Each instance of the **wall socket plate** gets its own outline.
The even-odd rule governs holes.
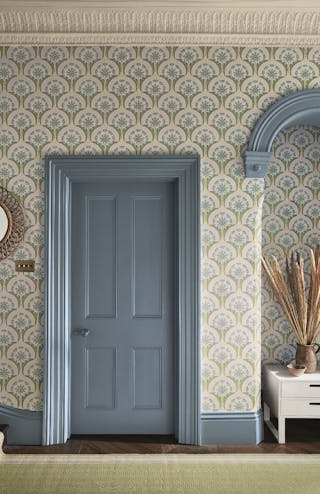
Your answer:
[[[19,260],[15,261],[15,268],[16,272],[34,272],[35,268],[35,261],[33,260]]]

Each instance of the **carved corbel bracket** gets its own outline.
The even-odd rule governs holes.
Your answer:
[[[267,175],[270,162],[272,158],[272,152],[249,151],[244,152],[245,174],[247,178],[263,178]]]

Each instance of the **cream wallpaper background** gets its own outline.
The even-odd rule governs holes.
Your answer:
[[[281,132],[275,140],[272,151],[274,156],[266,181],[265,199],[263,205],[262,230],[262,253],[268,257],[275,255],[281,262],[284,269],[284,256],[292,250],[300,252],[306,261],[306,271],[309,272],[309,248],[320,245],[320,129],[306,126],[297,126]],[[295,358],[296,345],[286,318],[281,308],[272,295],[269,286],[263,271],[262,278],[262,358],[266,361],[276,361],[287,363]]]
[[[260,408],[261,312],[260,285],[260,256],[264,179],[244,179],[242,154],[257,118],[280,97],[298,90],[320,86],[320,49],[278,48],[188,47],[26,47],[1,47],[0,74],[1,149],[0,182],[19,199],[25,210],[27,226],[24,241],[10,257],[0,263],[0,319],[1,323],[0,404],[35,410],[42,409],[43,349],[44,166],[44,157],[49,154],[174,154],[199,153],[201,157],[202,339],[202,411],[251,411]],[[263,211],[263,245],[266,252],[276,251],[280,253],[298,239],[300,245],[312,245],[318,241],[319,219],[318,135],[316,129],[289,130],[279,135],[274,146],[275,156],[267,182],[267,196]],[[267,288],[263,287],[262,354],[265,359],[291,359],[292,345],[286,325]],[[36,259],[35,273],[14,273],[14,259]],[[301,185],[306,195],[297,201],[290,193]],[[314,235],[307,236],[311,224]],[[302,221],[294,223],[296,214]],[[280,243],[278,237],[282,231],[283,238]]]

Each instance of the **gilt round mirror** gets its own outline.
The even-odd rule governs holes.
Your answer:
[[[24,221],[24,216],[22,208],[14,196],[4,188],[0,186],[0,259],[3,259],[9,255],[17,246],[23,238],[25,222]]]

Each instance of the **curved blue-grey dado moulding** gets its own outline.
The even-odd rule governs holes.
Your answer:
[[[245,171],[246,177],[253,178],[262,178],[268,173],[268,167],[272,157],[271,148],[276,135],[284,128],[298,124],[305,124],[320,127],[320,88],[300,91],[282,99],[270,107],[258,121],[251,135],[248,148],[244,155]]]

